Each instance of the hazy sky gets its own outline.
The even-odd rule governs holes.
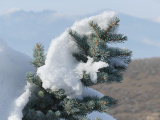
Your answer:
[[[40,11],[48,9],[54,10],[61,13],[71,15],[81,15],[89,13],[91,13],[106,9],[113,10],[134,16],[142,18],[145,18],[154,20],[159,18],[160,16],[160,0],[0,0],[0,15],[5,13],[8,11],[10,12],[15,10],[20,9],[28,11]]]

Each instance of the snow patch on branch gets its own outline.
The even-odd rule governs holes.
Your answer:
[[[65,94],[70,98],[75,98],[81,96],[82,96],[84,87],[81,82],[80,79],[82,78],[82,74],[83,70],[90,74],[92,82],[96,82],[97,78],[97,76],[96,72],[98,72],[98,69],[104,67],[108,66],[109,65],[105,63],[100,61],[101,62],[93,62],[92,58],[89,58],[88,62],[87,63],[83,63],[76,61],[74,57],[72,55],[73,52],[75,52],[79,51],[78,47],[77,47],[75,42],[72,39],[68,33],[68,28],[65,32],[58,37],[52,40],[46,58],[45,65],[39,68],[38,67],[37,73],[40,77],[43,83],[42,85],[45,89],[49,89],[53,91],[55,91],[61,88],[65,90]],[[114,12],[104,12],[102,14],[88,18],[86,18],[80,21],[75,22],[71,28],[73,30],[79,33],[80,34],[86,34],[86,35],[91,33],[91,31],[89,27],[89,23],[90,21],[94,21],[99,24],[100,27],[105,28],[106,28],[111,20],[115,17],[116,17],[116,13]]]
[[[97,81],[97,73],[99,68],[107,67],[109,65],[106,63],[101,61],[97,62],[93,62],[93,58],[88,57],[88,59],[87,63],[79,63],[76,69],[77,69],[78,72],[81,76],[82,79],[83,75],[83,71],[86,71],[86,74],[90,74],[90,79],[91,77],[92,82],[96,83]]]
[[[22,112],[23,109],[26,104],[28,103],[31,92],[30,91],[31,86],[28,82],[25,88],[25,91],[20,97],[16,99],[15,103],[15,107],[14,110],[8,118],[8,120],[22,120],[23,115]]]
[[[87,114],[87,117],[91,119],[92,120],[96,120],[96,118],[100,118],[102,120],[116,120],[116,119],[109,115],[105,113],[100,113],[96,111],[91,112],[93,113]]]
[[[112,20],[112,19],[117,17],[117,13],[113,11],[104,11],[103,13],[98,15],[83,19],[83,20],[75,22],[71,28],[73,30],[80,34],[87,34],[85,35],[91,34],[91,31],[89,26],[89,22],[92,21],[93,21],[99,25],[102,29],[106,29],[109,25],[109,24]]]
[[[101,98],[105,96],[101,93],[93,89],[88,87],[87,89],[86,86],[83,90],[82,95],[82,97],[88,97],[88,96],[92,97],[96,97]]]

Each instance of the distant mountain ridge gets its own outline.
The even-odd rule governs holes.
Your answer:
[[[17,50],[25,53],[30,56],[32,55],[32,51],[34,46],[37,42],[40,42],[44,44],[45,48],[49,48],[49,44],[53,38],[59,36],[64,30],[72,25],[74,21],[66,16],[64,16],[53,11],[45,10],[47,11],[37,12],[32,12],[18,11],[13,13],[0,16],[0,35],[7,43],[8,41],[8,45]]]
[[[38,42],[42,42],[44,45],[46,50],[47,50],[52,39],[58,36],[62,33],[63,33],[65,29],[70,27],[76,20],[78,20],[101,13],[101,12],[94,13],[81,16],[69,16],[60,14],[54,11],[47,10],[40,12],[34,12],[30,11],[30,12],[21,11],[22,10],[0,16],[0,37],[4,39],[4,40],[8,42],[8,45],[17,50],[25,53],[30,56],[32,56],[32,50],[34,45]],[[159,33],[160,35],[160,24],[155,22],[144,19],[141,19],[130,16],[120,13],[118,15],[121,21],[120,22],[120,27],[118,32],[128,36],[128,41],[123,44],[117,44],[117,46],[128,48],[132,50],[133,52],[133,58],[143,58],[156,57],[160,56],[159,49],[160,51]]]

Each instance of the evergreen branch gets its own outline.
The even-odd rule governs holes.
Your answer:
[[[72,54],[76,59],[78,61],[83,61],[85,64],[88,60],[87,56],[80,53],[74,53]]]
[[[114,68],[118,71],[123,72],[121,71],[126,71],[128,66],[116,66],[115,64]]]
[[[105,96],[100,99],[101,100],[102,100],[104,104],[105,104],[109,107],[114,107],[118,104],[118,100],[115,99],[108,96]]]
[[[74,39],[77,44],[77,45],[79,48],[80,49],[87,55],[88,55],[89,46],[87,42],[87,37],[85,34],[82,38],[77,32],[73,32],[70,28],[69,33],[70,34],[73,39],[74,37]]]
[[[83,74],[83,78],[81,80],[82,84],[86,87],[90,87],[91,86],[96,85],[107,82],[108,80],[108,74],[104,72],[97,72],[97,82],[96,83],[92,82],[91,78],[90,80],[90,76],[88,73],[87,75],[85,71]]]
[[[44,52],[44,48],[41,43],[37,43],[36,47],[34,48],[33,55],[34,59],[31,60],[31,62],[37,70],[38,66],[39,67],[44,65],[45,63]]]
[[[106,36],[110,31],[113,27],[113,26],[118,25],[118,22],[121,21],[117,18],[111,23],[113,24],[110,24],[106,31],[103,35],[104,36]]]
[[[127,36],[123,36],[122,34],[107,34],[104,38],[103,36],[103,40],[107,42],[122,42],[127,40]]]
[[[121,73],[119,73],[120,70],[123,71],[121,68],[118,72],[114,72],[112,71],[113,72],[109,71],[111,72],[105,72],[112,68],[108,67],[106,67],[104,68],[99,69],[99,72],[97,72],[97,81],[96,83],[92,82],[91,78],[90,80],[90,75],[85,73],[84,71],[83,76],[83,78],[81,80],[82,84],[86,87],[90,87],[91,86],[100,84],[104,83],[108,83],[110,84],[114,82],[118,83],[122,81],[123,79],[123,74]],[[126,68],[125,69],[126,71]]]
[[[87,72],[85,71],[83,71],[83,78],[81,80],[82,84],[87,87],[94,85],[96,84],[92,82],[90,78],[90,75],[85,73]]]
[[[121,82],[123,79],[123,74],[121,73],[117,74],[112,74],[110,75],[109,73],[108,77],[108,81],[107,79],[106,83],[110,84],[114,82],[118,83],[122,83]]]
[[[90,113],[94,111],[101,111],[108,112],[108,108],[110,105],[108,104],[112,103],[109,101],[112,101],[108,99],[110,98],[100,98],[102,99],[95,97],[84,97],[82,100],[78,99],[71,100],[69,99],[65,99],[63,103],[63,106],[66,112],[68,111],[67,115],[68,114],[69,115],[73,115],[75,114],[84,116],[87,114],[85,113]],[[69,108],[69,112],[68,110]]]
[[[102,52],[104,53],[100,52],[96,52],[96,53],[101,55],[102,57],[102,55],[109,56],[109,52]]]
[[[98,75],[98,79],[97,82],[104,83],[109,83],[107,84],[116,83],[120,83],[123,79],[123,74],[119,72],[122,72],[115,69],[114,68],[114,67],[110,65],[110,62],[109,64],[108,62],[109,66],[104,68],[101,68],[97,71],[99,71],[97,75]],[[105,75],[107,79],[105,80],[101,79],[103,80],[100,79],[102,75],[102,78],[104,74],[103,73],[107,74]]]
[[[131,56],[132,53],[133,52],[127,49],[119,48],[108,47],[107,50],[108,50],[110,54],[109,57],[113,57],[124,56],[129,56],[127,57]]]
[[[117,100],[112,98],[108,96],[105,96],[101,98],[93,97],[85,97],[81,100],[79,100],[77,101],[78,105],[78,109],[82,110],[80,111],[86,111],[86,109],[88,113],[95,111],[102,111],[107,113],[108,112],[108,108],[111,107],[113,107],[118,104],[116,103],[118,102]],[[86,107],[83,107],[84,106]]]
[[[93,29],[97,36],[101,39],[101,37],[100,36],[102,35],[100,35],[101,31],[100,27],[97,25],[99,24],[97,24],[92,21],[90,22],[89,23],[89,24]],[[98,33],[98,31],[99,31],[99,32]]]
[[[27,81],[35,85],[36,86],[40,87],[42,85],[42,81],[40,79],[39,80],[37,76],[36,78],[32,72],[28,72],[26,75],[26,81]]]
[[[98,43],[98,41],[96,41],[94,48],[94,49],[91,56],[93,56],[95,53],[96,47]]]

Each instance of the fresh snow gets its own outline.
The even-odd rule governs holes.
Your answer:
[[[104,95],[101,93],[91,88],[87,87],[86,86],[83,90],[82,95],[82,97],[88,97],[86,96],[95,97],[102,98]]]
[[[52,41],[48,52],[46,58],[45,65],[39,68],[38,67],[37,73],[40,77],[43,82],[43,86],[45,89],[49,88],[54,91],[63,88],[65,91],[67,96],[68,95],[69,97],[73,97],[80,96],[82,93],[83,87],[81,81],[80,83],[80,78],[76,72],[75,68],[76,68],[78,63],[73,57],[71,53],[70,48],[72,48],[69,37],[67,32],[65,32],[59,37]]]
[[[20,97],[16,99],[15,104],[15,109],[14,110],[8,118],[8,120],[22,120],[23,115],[22,111],[26,104],[28,103],[31,92],[30,91],[31,86],[28,82],[25,89],[25,91]]]
[[[76,69],[78,72],[78,73],[81,77],[82,79],[83,75],[83,71],[86,71],[86,74],[90,74],[90,79],[91,77],[92,82],[96,83],[97,81],[97,75],[98,69],[103,67],[107,67],[109,65],[106,63],[101,61],[97,62],[93,62],[93,58],[88,57],[88,59],[87,63],[79,63]]]
[[[98,62],[93,62],[92,57],[88,59],[87,63],[83,63],[76,61],[74,57],[72,55],[73,52],[79,52],[79,50],[74,42],[68,33],[68,29],[65,29],[67,30],[58,37],[52,40],[51,44],[48,51],[46,58],[45,65],[39,68],[38,69],[37,74],[39,75],[43,82],[43,87],[46,89],[50,89],[53,91],[63,88],[65,90],[65,94],[70,98],[78,97],[82,95],[84,87],[81,82],[80,79],[82,78],[82,74],[83,70],[90,74],[91,78],[92,81],[96,83],[97,76],[96,71],[97,73],[98,69],[109,65],[105,63],[100,61]],[[88,18],[86,18],[80,21],[75,22],[71,28],[72,30],[76,31],[80,34],[90,34],[91,32],[89,25],[89,22],[94,20],[94,22],[98,23],[100,27],[105,28],[107,27],[111,20],[115,17],[116,17],[116,13],[114,12],[104,12],[102,14]]]
[[[79,32],[77,33],[84,35],[82,34],[87,34],[87,35],[91,33],[92,32],[89,26],[89,22],[92,21],[96,22],[94,23],[98,23],[98,24],[102,29],[106,29],[111,21],[112,21],[113,18],[117,17],[117,13],[113,11],[106,11],[101,14],[87,18],[83,19],[80,21],[75,22],[71,28],[73,30]]]
[[[27,56],[21,53],[14,50],[7,46],[7,45],[4,41],[0,39],[0,89],[1,87],[0,94],[0,120],[7,120],[8,115],[10,114],[12,109],[14,105],[14,100],[24,92],[24,90],[23,90],[26,83],[25,80],[25,76],[26,72],[35,70],[30,66],[29,62],[30,58]]]
[[[89,118],[91,119],[89,120],[96,120],[96,118],[100,118],[102,120],[116,120],[116,119],[109,115],[105,113],[100,113],[96,111],[94,111],[86,116]]]

